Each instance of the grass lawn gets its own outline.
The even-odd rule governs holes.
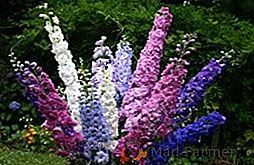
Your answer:
[[[59,157],[56,156],[50,153],[42,153],[26,152],[18,150],[7,149],[9,148],[5,147],[2,147],[1,145],[0,152],[0,165],[66,165],[67,163],[66,159]]]

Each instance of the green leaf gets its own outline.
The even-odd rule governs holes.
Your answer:
[[[38,117],[37,111],[34,109],[31,110],[32,115],[34,118]]]
[[[0,118],[5,121],[6,115],[5,111],[4,113],[3,111],[0,115]]]
[[[21,110],[25,111],[29,111],[31,107],[27,104],[28,105],[25,105],[21,107]]]
[[[6,113],[6,119],[4,120],[9,121],[11,119],[12,115],[12,113],[8,113],[7,115]]]
[[[19,129],[19,125],[18,124],[15,124],[11,125],[12,130],[16,131],[17,130]]]
[[[212,103],[212,109],[217,110],[219,109],[219,103]]]

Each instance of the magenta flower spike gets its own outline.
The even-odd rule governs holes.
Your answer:
[[[115,155],[118,157],[123,147],[124,146],[131,150],[130,156],[134,158],[137,154],[140,148],[146,150],[152,143],[156,138],[161,138],[165,136],[172,131],[170,126],[172,117],[174,112],[177,98],[179,91],[183,81],[182,81],[188,71],[184,67],[184,61],[179,63],[180,59],[177,61],[171,62],[162,74],[161,78],[156,84],[152,91],[151,96],[147,102],[147,103],[142,106],[142,110],[140,114],[136,117],[128,118],[125,124],[125,129],[128,133],[126,136],[122,137],[115,151]],[[168,71],[172,71],[169,74]]]
[[[133,116],[137,116],[141,111],[141,107],[144,103],[148,101],[151,91],[155,84],[158,78],[159,72],[160,61],[162,54],[163,45],[167,32],[172,21],[172,16],[169,12],[168,7],[162,7],[156,15],[153,24],[154,24],[150,32],[149,31],[149,36],[146,44],[144,48],[141,52],[136,68],[132,76],[132,80],[130,84],[129,88],[123,100],[120,115],[121,120],[124,120],[124,118],[128,118]]]
[[[142,144],[146,147],[156,135],[157,132],[155,131],[160,124],[156,121],[161,121],[160,117],[163,117],[163,111],[160,106],[160,100],[164,100],[162,96],[159,98],[154,99],[156,96],[151,97],[151,93],[154,93],[153,90],[156,86],[156,82],[158,78],[160,67],[160,60],[162,56],[163,47],[163,43],[167,34],[167,32],[172,21],[172,16],[169,12],[168,7],[162,7],[156,15],[154,20],[154,24],[149,34],[148,40],[144,48],[141,52],[139,60],[136,69],[133,74],[131,83],[126,95],[123,100],[122,107],[120,114],[122,121],[126,118],[126,121],[124,129],[127,133],[127,135],[121,138],[116,149],[114,153],[116,157],[120,156],[120,153],[123,147],[127,147],[130,151],[133,158],[137,153]],[[172,75],[178,83],[178,79],[173,76],[179,76],[179,74],[182,79],[182,71],[176,71],[176,75],[173,71]],[[177,69],[184,70],[184,67],[177,67]]]
[[[20,67],[17,71],[17,77],[20,83],[25,87],[25,91],[28,98],[42,115],[45,119],[43,126],[47,128],[52,132],[52,136],[55,144],[58,147],[57,154],[63,156],[71,156],[73,152],[75,152],[78,146],[82,144],[83,140],[82,135],[74,130],[74,128],[77,124],[71,117],[68,113],[68,107],[66,102],[62,100],[62,99],[55,88],[54,85],[45,72],[43,72],[41,68],[36,66],[36,63],[32,63],[26,62],[25,65],[16,65]]]

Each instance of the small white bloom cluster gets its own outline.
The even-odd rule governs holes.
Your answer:
[[[82,99],[85,99],[86,101],[86,97],[87,97],[89,93],[88,91],[92,85],[90,81],[90,79],[92,75],[88,69],[85,69],[85,65],[83,59],[81,58],[79,58],[79,67],[77,71],[78,71],[78,76],[81,87]]]
[[[81,132],[82,127],[81,126],[80,114],[79,109],[79,100],[81,95],[80,88],[81,86],[78,80],[78,76],[75,64],[72,61],[72,57],[73,57],[70,50],[68,50],[68,43],[65,39],[64,41],[64,36],[59,26],[58,27],[59,22],[58,18],[55,16],[51,17],[53,18],[47,20],[46,23],[45,28],[48,32],[49,34],[49,38],[52,43],[52,48],[51,52],[55,54],[55,58],[59,65],[58,67],[59,75],[66,87],[64,92],[67,98],[68,103],[69,111],[73,119],[77,121],[77,125],[75,128],[76,131]],[[49,16],[44,14],[39,15],[45,18],[49,18]],[[51,11],[50,15],[54,15]]]
[[[184,1],[183,4],[183,6],[186,6],[191,4],[191,2],[189,1]]]
[[[48,3],[44,3],[44,4],[37,6],[37,8],[41,9],[45,8],[44,9],[48,8]]]

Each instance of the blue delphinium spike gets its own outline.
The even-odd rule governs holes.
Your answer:
[[[203,96],[208,88],[219,74],[220,74],[225,64],[223,62],[222,64],[218,61],[214,59],[211,59],[208,65],[207,65],[198,73],[185,85],[180,89],[179,95],[177,99],[175,114],[175,122],[181,122],[188,118],[192,111],[196,109],[198,104],[201,100]]]
[[[95,87],[92,87],[90,95],[87,97],[85,102],[80,102],[80,109],[82,126],[83,134],[85,139],[83,153],[86,158],[89,159],[96,161],[95,159],[97,159],[98,155],[108,155],[105,151],[106,146],[109,140],[109,129],[104,116],[103,117],[103,112]],[[100,161],[103,160],[109,160],[106,158],[104,159],[100,159]],[[93,154],[97,152],[97,157]],[[106,154],[102,154],[103,151]]]
[[[174,155],[173,149],[177,149],[178,150],[178,154],[181,153],[181,152],[186,145],[191,145],[197,143],[199,139],[199,137],[204,135],[207,136],[213,132],[215,128],[225,123],[226,118],[219,113],[217,112],[213,112],[208,115],[209,116],[204,116],[200,118],[196,121],[194,123],[190,124],[183,128],[180,128],[170,134],[163,140],[156,144],[154,144],[148,153],[148,158],[147,156],[146,163],[147,165],[151,165],[166,164],[168,161],[170,156]],[[166,152],[170,154],[165,155],[162,153]]]

